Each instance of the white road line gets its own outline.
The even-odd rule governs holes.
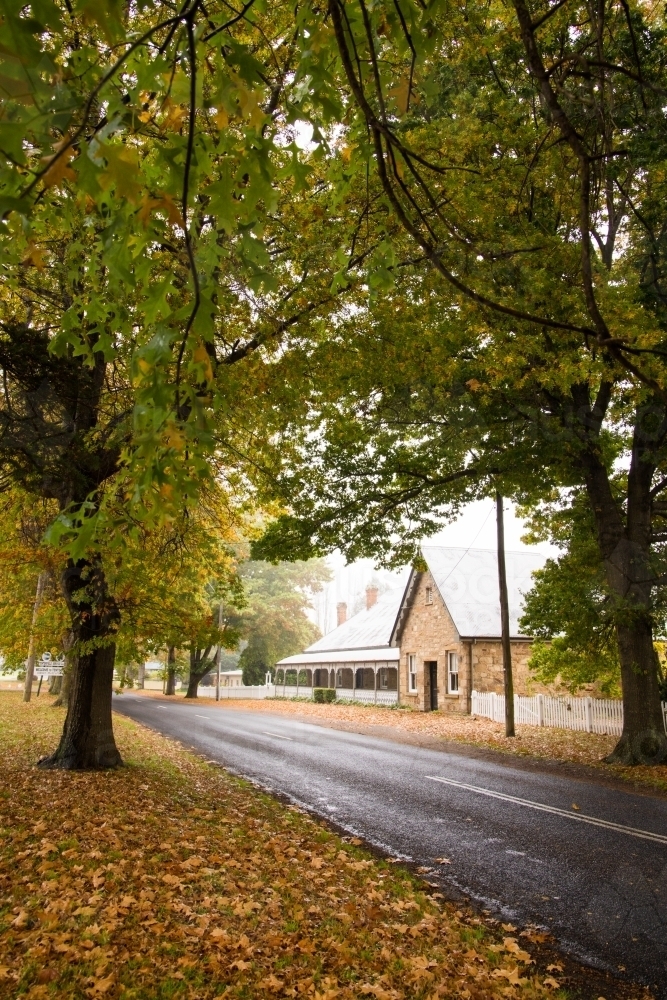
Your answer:
[[[264,735],[268,735],[277,738],[290,741],[294,741],[293,738],[292,738],[266,731],[262,731]]]
[[[208,717],[201,715],[196,714],[195,717],[209,721],[210,721],[210,717]]]
[[[518,797],[446,778],[426,775],[427,779],[442,783],[490,797],[561,816],[573,820],[586,823],[667,845],[667,836],[627,826],[577,812],[573,812],[556,807],[524,799]]]

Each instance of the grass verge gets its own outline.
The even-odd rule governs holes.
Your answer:
[[[55,744],[64,716],[44,699],[24,706],[19,693],[0,693],[0,762],[3,778],[0,800],[0,997],[20,998],[159,1000],[285,997],[325,1000],[371,997],[380,1000],[513,997],[538,998],[599,994],[568,988],[560,966],[533,959],[547,937],[532,927],[521,931],[489,921],[425,893],[417,879],[345,841],[301,812],[287,807],[173,742],[120,717],[115,718],[117,739],[127,766],[112,773],[41,772],[33,763]]]

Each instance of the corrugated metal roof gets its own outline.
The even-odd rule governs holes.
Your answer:
[[[448,548],[436,546],[422,546],[422,554],[461,637],[500,637],[501,633],[497,555],[495,550]],[[545,557],[539,553],[523,552],[506,552],[506,565],[510,618],[510,635],[517,637],[523,636],[517,623],[523,608],[523,596],[533,585],[532,572],[544,565]]]
[[[399,588],[383,594],[372,608],[363,610],[311,645],[303,653],[283,659],[276,665],[289,665],[299,663],[356,662],[376,660],[397,659],[396,652],[389,644],[393,628],[402,600],[403,588]],[[312,655],[319,658],[305,660]]]
[[[497,558],[495,550],[470,549],[433,546],[422,546],[422,553],[460,635],[467,638],[499,638],[501,633]],[[304,652],[281,660],[277,665],[293,665],[299,663],[369,662],[398,659],[398,648],[390,644],[401,606],[410,589],[399,588],[382,595],[371,609],[362,611],[307,648]],[[506,560],[510,613],[510,631],[512,636],[521,637],[517,622],[522,609],[522,597],[532,586],[531,573],[545,563],[545,557],[537,553],[525,552],[506,552]]]

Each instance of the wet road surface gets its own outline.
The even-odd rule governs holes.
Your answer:
[[[434,750],[305,723],[286,716],[219,707],[206,701],[169,703],[137,695],[114,696],[113,709],[194,747],[216,761],[332,821],[390,854],[434,869],[424,876],[450,896],[464,895],[507,920],[547,926],[567,951],[588,963],[611,970],[623,965],[632,979],[653,986],[660,997],[667,998],[667,800],[583,778],[466,755],[466,751]]]

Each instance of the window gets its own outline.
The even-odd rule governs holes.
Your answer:
[[[386,668],[381,668],[379,672],[380,678],[380,689],[384,690],[388,690],[388,672]]]
[[[447,660],[448,692],[450,694],[459,694],[459,688],[458,654],[453,652],[447,652]]]
[[[430,606],[433,602],[432,587],[425,587],[425,603]]]
[[[407,661],[408,659],[408,691],[412,693],[417,693],[417,677],[416,654],[408,654]]]

